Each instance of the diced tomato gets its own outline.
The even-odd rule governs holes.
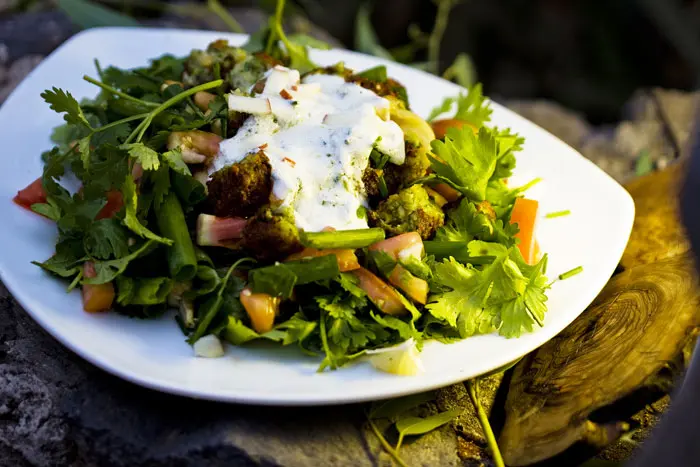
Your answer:
[[[89,312],[101,312],[111,310],[115,295],[115,290],[112,282],[103,284],[83,284],[81,290],[83,306],[84,311]],[[96,273],[92,262],[85,262],[83,268],[84,277],[89,278],[95,277]]]
[[[390,315],[401,315],[406,313],[406,309],[401,300],[397,292],[391,287],[371,272],[364,268],[360,268],[349,272],[358,278],[360,287],[365,291],[372,302],[383,312]]]
[[[474,134],[477,134],[479,130],[476,126],[466,121],[457,119],[441,119],[432,122],[431,125],[435,134],[435,138],[440,140],[444,138],[449,128],[461,128],[465,126],[469,126],[473,130]]]
[[[458,200],[463,194],[453,188],[447,184],[443,183],[438,183],[440,184],[433,185],[432,188],[434,190],[444,197],[448,202],[452,202]]]
[[[313,248],[305,248],[305,249],[286,258],[285,261],[291,261],[324,256],[332,254],[336,256],[338,263],[339,270],[342,272],[352,271],[360,267],[359,262],[354,250],[350,249],[332,249],[320,250]]]
[[[511,217],[511,224],[518,224],[519,231],[516,236],[520,241],[518,246],[523,257],[528,264],[532,264],[536,261],[535,246],[535,238],[534,233],[539,203],[535,200],[523,198],[518,198],[515,202]]]
[[[424,247],[422,239],[418,232],[409,232],[377,242],[369,247],[369,251],[382,251],[386,253],[395,260],[406,259],[413,257],[419,260],[423,257]]]
[[[96,220],[108,218],[112,218],[123,206],[123,200],[122,193],[117,190],[110,190],[106,195],[107,199],[107,203],[105,205],[96,216]]]
[[[389,282],[406,293],[411,299],[419,303],[424,304],[427,302],[427,298],[429,287],[427,281],[416,277],[403,267],[397,264],[389,276]]]
[[[253,293],[249,288],[245,287],[240,294],[240,300],[250,319],[254,330],[261,334],[270,331],[273,327],[275,318],[279,311],[280,299],[264,293]]]
[[[41,176],[40,177],[18,192],[16,196],[12,199],[16,204],[27,209],[31,209],[31,205],[39,203],[45,203],[47,199],[47,194],[43,188]]]

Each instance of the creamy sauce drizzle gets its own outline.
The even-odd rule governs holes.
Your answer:
[[[281,201],[280,209],[290,209],[294,214],[297,227],[309,231],[319,231],[328,226],[341,230],[369,227],[361,209],[367,206],[362,177],[373,148],[389,156],[391,162],[402,165],[405,158],[403,133],[399,126],[389,119],[389,101],[354,83],[346,83],[342,77],[323,75],[309,75],[301,83],[298,71],[276,66],[266,74],[266,84],[263,92],[251,98],[229,97],[229,107],[234,110],[246,110],[252,114],[244,123],[235,136],[222,142],[219,155],[209,169],[210,173],[244,159],[247,155],[262,150],[270,160],[273,180],[273,197]]]

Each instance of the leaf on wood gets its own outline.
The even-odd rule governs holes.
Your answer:
[[[455,409],[443,412],[425,418],[415,417],[408,417],[400,419],[396,423],[396,428],[400,435],[405,436],[413,436],[425,434],[447,423],[458,416],[460,413],[460,409]]]

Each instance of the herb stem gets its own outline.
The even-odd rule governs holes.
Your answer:
[[[275,15],[270,21],[280,25],[278,29],[282,29],[281,26],[284,8],[285,8],[285,0],[277,0]],[[275,33],[279,33],[273,27],[273,23],[270,26],[270,34],[269,34],[265,50],[267,54],[271,53],[275,38]]]
[[[578,267],[572,269],[566,272],[561,274],[558,276],[559,280],[564,280],[572,277],[583,272],[583,268],[582,266],[578,266]]]
[[[545,218],[551,219],[552,218],[562,217],[567,216],[571,214],[571,210],[561,210],[563,211],[558,211],[549,213],[545,215]]]
[[[449,13],[455,3],[455,0],[436,0],[437,6],[437,11],[433,30],[428,39],[428,60],[429,65],[432,69],[433,74],[439,74],[439,57],[440,47],[449,19]]]
[[[300,240],[303,245],[308,247],[320,249],[351,248],[364,248],[384,239],[386,234],[382,228],[372,228],[368,229],[362,229],[338,231],[320,232],[300,232]]]
[[[140,125],[134,129],[125,142],[126,145],[131,142],[136,136],[136,142],[140,142],[146,130],[154,118],[158,114],[184,99],[201,91],[208,90],[219,86],[223,84],[223,80],[215,80],[186,90],[172,97],[150,112]]]
[[[134,97],[120,91],[97,80],[86,75],[82,77],[86,81],[99,87],[104,90],[121,98],[149,107],[158,107],[159,104],[152,102],[145,101]]]
[[[70,284],[67,289],[67,292],[71,292],[80,282],[83,277],[83,268],[80,268],[78,273],[74,279]]]
[[[333,355],[328,344],[325,320],[325,316],[321,312],[320,321],[320,335],[324,352],[331,368],[331,369],[335,369],[336,365],[334,361]],[[319,372],[323,370],[324,366],[319,367]]]
[[[382,446],[385,450],[400,467],[408,467],[407,465],[395,450],[394,450],[381,433],[374,422],[368,418],[368,423],[371,429],[375,435],[379,440]]]
[[[505,465],[493,432],[486,413],[478,398],[478,380],[469,380],[464,384],[466,384],[469,395],[478,417],[486,438],[493,457],[494,463],[497,467],[505,467]]]
[[[230,13],[218,0],[208,0],[207,5],[210,11],[217,15],[226,25],[232,32],[237,33],[245,33],[245,31],[241,25]]]
[[[124,118],[107,124],[94,129],[93,133],[97,133],[124,123],[128,123],[128,122],[145,118],[150,114],[146,113],[143,113]]]

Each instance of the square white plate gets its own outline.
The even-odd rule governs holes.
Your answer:
[[[392,397],[436,388],[467,379],[502,366],[542,345],[574,320],[596,296],[612,274],[629,238],[634,216],[634,203],[626,191],[605,173],[560,140],[530,122],[495,103],[492,121],[500,127],[511,127],[526,138],[525,150],[519,154],[514,184],[540,177],[544,180],[528,194],[540,200],[542,213],[570,209],[571,216],[540,220],[537,235],[543,251],[550,254],[549,271],[550,278],[582,264],[585,273],[554,285],[549,294],[549,308],[544,327],[515,340],[492,335],[478,336],[450,345],[429,342],[421,354],[427,371],[420,376],[404,377],[381,373],[365,362],[333,372],[316,373],[319,360],[299,354],[294,348],[277,348],[268,346],[230,347],[222,359],[197,359],[170,315],[154,321],[131,319],[113,313],[89,314],[82,311],[79,292],[65,293],[66,284],[49,276],[29,261],[46,259],[53,254],[56,232],[52,223],[11,203],[14,194],[42,173],[41,152],[51,147],[49,138],[53,127],[63,122],[61,116],[50,110],[39,94],[52,85],[69,91],[78,98],[95,96],[97,89],[81,79],[84,74],[96,76],[93,61],[97,57],[103,66],[137,67],[166,52],[185,56],[192,48],[205,48],[210,41],[223,37],[238,45],[246,41],[246,36],[186,30],[104,28],[82,32],[65,43],[28,76],[0,109],[0,139],[3,143],[0,178],[0,278],[38,324],[71,349],[94,364],[127,380],[155,389],[188,396],[232,402],[283,405],[308,405],[355,402]],[[343,60],[349,67],[360,70],[385,63],[390,75],[406,85],[413,110],[424,116],[446,96],[456,95],[462,88],[424,72],[384,60],[347,51],[314,51],[313,58],[325,66]]]

